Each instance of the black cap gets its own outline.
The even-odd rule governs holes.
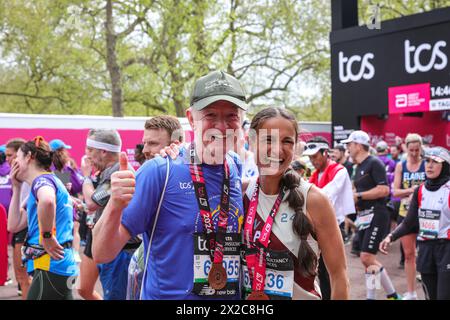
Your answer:
[[[234,77],[222,71],[214,71],[198,79],[195,83],[193,92],[192,92],[190,104],[197,110],[201,110],[216,101],[223,100],[229,101],[245,111],[247,110],[246,95],[244,90],[239,81]]]

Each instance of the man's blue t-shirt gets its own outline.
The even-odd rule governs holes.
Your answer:
[[[166,176],[167,161],[170,161],[169,178],[152,242],[146,277],[143,281],[143,299],[205,299],[192,292],[194,283],[194,233],[203,233],[203,225],[189,168],[189,159],[187,150],[181,150],[182,155],[174,161],[159,157],[146,162],[137,173],[136,180],[136,191],[132,200],[123,212],[122,223],[132,236],[144,233],[144,253],[146,258],[149,239]],[[228,162],[230,169],[230,200],[228,226],[227,232],[240,233],[243,225],[243,212],[241,182],[241,163],[236,154],[229,153]],[[206,188],[216,231],[220,210],[220,203],[223,181],[223,165],[203,165],[202,166]],[[239,292],[234,298],[239,299]]]

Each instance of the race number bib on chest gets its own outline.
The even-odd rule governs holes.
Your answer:
[[[275,251],[268,249],[266,260],[267,265],[266,272],[264,291],[269,297],[272,300],[291,300],[293,295],[294,271],[294,264],[292,259],[288,252],[280,251]],[[243,284],[245,296],[244,299],[252,291],[251,278],[246,262],[245,257],[242,263],[243,275],[244,279]]]
[[[440,217],[441,213],[439,210],[419,209],[419,237],[426,239],[437,239],[438,237],[440,225]]]
[[[370,225],[374,216],[374,210],[372,209],[368,209],[366,210],[365,210],[358,212],[357,218],[355,222],[355,224],[359,231],[360,230],[364,230],[368,228],[369,228]]]
[[[207,242],[203,233],[194,233],[194,280],[193,293],[194,293],[200,296],[206,296],[223,297],[224,299],[234,297],[239,291],[240,253],[239,255],[240,237],[238,233],[227,233],[225,237],[223,262],[221,262],[226,272],[227,278],[226,286],[222,289],[216,290],[211,287],[208,282],[208,276],[212,266],[210,254],[207,248]]]

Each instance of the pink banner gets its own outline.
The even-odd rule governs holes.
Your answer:
[[[418,112],[429,111],[430,99],[430,83],[423,83],[421,84],[410,85],[404,86],[392,87],[388,89],[389,103],[389,114],[402,113],[409,113]]]
[[[366,116],[361,118],[361,129],[369,133],[371,137],[371,142],[374,146],[379,140],[384,140],[390,145],[395,145],[395,137],[398,136],[404,139],[408,133],[417,133],[421,135],[424,141],[434,146],[442,146],[450,149],[450,122],[443,119],[440,112],[425,112],[422,117],[413,117],[395,114],[390,114],[387,120],[382,120],[375,116]]]
[[[10,129],[0,128],[0,145],[4,144],[10,139],[19,137],[28,141],[39,135],[43,136],[45,140],[49,142],[54,139],[60,139],[73,148],[69,150],[69,152],[72,158],[80,165],[81,158],[85,153],[86,139],[89,129]],[[121,136],[122,142],[122,151],[127,153],[129,162],[130,162],[136,170],[139,166],[138,163],[134,161],[134,151],[136,144],[142,143],[143,130],[118,130]],[[187,141],[191,141],[192,132],[187,130],[185,136]]]

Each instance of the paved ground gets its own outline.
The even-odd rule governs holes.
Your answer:
[[[16,282],[14,277],[14,273],[12,269],[12,251],[10,247],[9,250],[9,259],[10,263],[9,274],[9,278],[12,279],[12,283],[9,284],[5,286],[0,286],[0,300],[18,300],[23,298],[19,296],[17,294],[17,282]],[[102,294],[102,289],[101,285],[99,281],[97,281],[96,285],[95,290],[101,294]],[[74,289],[73,294],[75,299],[80,300],[81,300],[81,298]]]
[[[364,270],[358,258],[350,254],[350,244],[346,247],[346,251],[349,279],[351,288],[350,295],[351,299],[356,300],[362,300],[366,298]],[[398,292],[402,294],[406,291],[406,286],[405,275],[403,270],[398,269],[399,255],[399,240],[391,247],[390,254],[387,256],[379,254],[379,259],[386,268]],[[6,286],[0,287],[0,300],[16,300],[21,298],[17,296],[17,287],[12,270],[10,270],[10,276],[13,281],[13,283]],[[424,300],[424,295],[420,282],[417,282],[417,291],[419,299]],[[377,299],[385,299],[385,295],[382,289],[377,290]],[[101,293],[101,286],[98,282],[95,289]],[[80,299],[80,297],[74,292],[75,298]]]

